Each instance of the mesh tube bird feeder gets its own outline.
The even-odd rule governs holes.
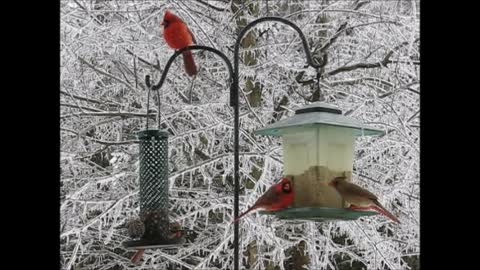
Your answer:
[[[327,184],[337,176],[346,176],[350,182],[353,168],[355,137],[362,136],[384,134],[382,130],[367,126],[356,120],[342,115],[341,109],[319,102],[304,107],[297,110],[294,116],[272,124],[256,131],[257,134],[282,137],[283,143],[284,174],[287,178],[291,178],[295,189],[295,198],[291,208],[274,212],[262,212],[260,213],[275,215],[282,219],[301,219],[322,221],[331,219],[348,220],[353,220],[362,216],[375,215],[377,212],[365,211],[358,211],[347,209],[344,201],[333,187]]]
[[[169,216],[168,159],[168,132],[155,129],[148,129],[148,114],[147,117],[147,129],[138,133],[139,142],[140,166],[139,170],[140,188],[140,220],[143,224],[144,228],[144,232],[139,240],[126,241],[122,244],[129,249],[140,249],[173,247],[184,242],[184,238],[173,233],[170,227]],[[149,96],[147,97],[147,113],[148,109]]]
[[[171,66],[176,57],[180,56],[185,50],[202,50],[209,51],[219,56],[226,63],[230,76],[230,82],[233,82],[233,69],[226,55],[214,48],[204,46],[197,45],[186,47],[175,52],[170,58],[166,64],[158,83],[153,85],[151,83],[149,74],[145,76],[145,83],[148,88],[147,97],[147,116],[146,129],[138,133],[140,156],[140,168],[139,172],[140,176],[140,219],[131,224],[140,224],[139,228],[132,228],[130,235],[134,238],[139,230],[142,235],[139,240],[126,241],[122,244],[129,249],[138,249],[157,248],[174,247],[184,243],[185,239],[183,233],[179,234],[178,224],[171,224],[169,219],[168,160],[168,132],[157,129],[149,129],[149,111],[150,92],[155,90],[158,102],[157,125],[160,129],[160,100],[159,91],[165,81],[166,77]],[[238,93],[231,87],[230,105],[238,109]]]
[[[234,158],[235,162],[235,199],[234,208],[235,216],[238,216],[238,195],[239,191],[238,158],[238,124],[239,120],[238,89],[233,82],[235,78],[232,66],[227,56],[217,49],[206,46],[198,45],[193,45],[175,51],[166,64],[158,83],[153,85],[151,83],[149,74],[145,76],[145,83],[149,90],[147,100],[147,129],[139,133],[140,145],[140,219],[145,222],[145,230],[140,240],[128,241],[124,243],[124,246],[130,249],[138,249],[164,247],[174,246],[185,242],[183,234],[177,234],[178,230],[175,225],[169,228],[168,209],[168,133],[164,131],[148,129],[148,115],[149,109],[150,91],[155,91],[159,102],[159,108],[157,115],[158,127],[160,127],[160,103],[159,90],[164,83],[169,70],[174,60],[185,51],[189,50],[200,50],[212,52],[221,58],[225,63],[228,69],[230,89],[230,106],[234,106],[235,124],[235,134],[234,138],[235,144]],[[234,269],[238,270],[238,224],[236,224],[234,229],[235,261]],[[143,222],[136,222],[141,224],[140,229],[134,228],[130,234],[133,237],[137,231],[143,231]],[[177,238],[176,235],[182,235]]]

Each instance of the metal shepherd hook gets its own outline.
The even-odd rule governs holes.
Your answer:
[[[315,68],[320,68],[321,66],[314,63],[309,50],[307,41],[303,33],[297,25],[286,19],[278,17],[264,17],[253,21],[247,25],[239,34],[235,43],[234,54],[234,68],[226,55],[214,48],[206,46],[196,45],[186,47],[175,52],[170,58],[166,65],[159,82],[155,85],[151,86],[149,74],[145,78],[146,84],[148,88],[147,107],[147,130],[148,128],[148,122],[150,91],[156,91],[159,105],[157,116],[158,126],[160,129],[160,101],[159,90],[162,86],[165,80],[170,67],[174,60],[183,52],[187,50],[202,50],[209,51],[221,57],[226,64],[229,72],[230,92],[230,106],[234,106],[234,220],[239,216],[239,129],[239,56],[240,42],[248,31],[256,25],[263,22],[271,21],[283,23],[293,28],[300,36],[306,55],[308,65]],[[234,270],[239,270],[239,223],[234,223]]]

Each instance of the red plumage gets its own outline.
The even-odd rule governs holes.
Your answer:
[[[293,203],[294,197],[294,191],[292,182],[288,178],[283,178],[280,182],[273,185],[249,208],[235,219],[234,222],[236,222],[242,217],[252,211],[256,209],[263,209],[267,211],[275,211],[283,209],[289,206]]]
[[[144,249],[139,249],[134,255],[131,259],[131,262],[135,264],[140,261],[140,260],[143,256],[144,252]]]
[[[167,10],[165,13],[163,20],[161,24],[164,28],[163,36],[168,46],[174,49],[181,49],[188,46],[192,45],[196,43],[195,39],[192,33],[182,19]],[[188,75],[191,76],[196,75],[198,71],[191,51],[186,51],[182,53],[185,69]]]

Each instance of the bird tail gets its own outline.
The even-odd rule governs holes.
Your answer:
[[[233,222],[234,223],[238,222],[239,219],[243,217],[243,216],[256,209],[257,208],[256,205],[254,205],[251,207],[246,211],[237,217]]]
[[[196,65],[194,61],[193,55],[191,51],[185,51],[181,54],[183,55],[184,64],[186,72],[189,76],[193,76],[197,74],[197,69]]]
[[[135,264],[140,261],[140,260],[142,257],[144,253],[144,249],[139,249],[134,255],[131,259],[131,262]]]
[[[375,204],[376,205],[371,207],[373,208],[385,216],[398,223],[400,223],[400,220],[395,216],[387,210],[376,200],[374,202]]]

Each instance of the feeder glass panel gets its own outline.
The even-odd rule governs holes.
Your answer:
[[[310,127],[298,127],[285,130],[283,137],[284,168],[285,174],[298,174],[303,172],[314,166],[328,167],[330,170],[342,172],[343,171],[351,172],[353,165],[355,136],[353,129],[323,125],[318,125]]]

